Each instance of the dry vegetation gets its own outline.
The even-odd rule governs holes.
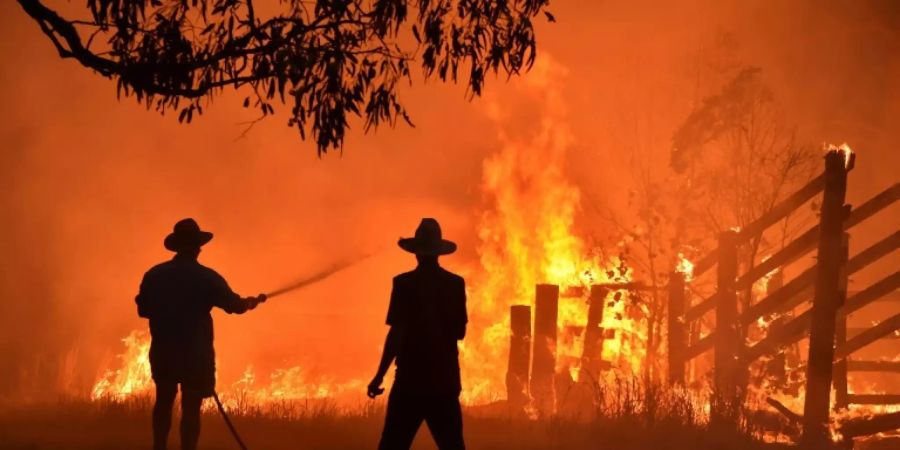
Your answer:
[[[750,449],[773,448],[756,442],[747,435],[716,436],[706,431],[692,402],[676,393],[664,390],[645,391],[630,383],[613,392],[596,390],[587,394],[580,406],[572,400],[577,394],[570,395],[561,407],[564,411],[558,416],[544,421],[510,417],[501,404],[466,408],[465,437],[470,449],[619,449],[623,450],[664,449]],[[105,449],[146,448],[149,443],[149,410],[153,399],[143,396],[121,401],[91,401],[71,398],[61,399],[56,402],[4,408],[0,415],[0,449]],[[354,449],[375,448],[383,418],[383,402],[366,403],[353,407],[342,407],[326,402],[285,401],[233,409],[234,422],[251,449]],[[236,445],[210,402],[204,417],[202,449],[236,449]],[[421,430],[413,449],[430,449],[435,448],[427,432]]]
[[[596,385],[577,384],[565,389],[558,403],[558,413],[550,418],[533,420],[511,416],[504,402],[467,407],[464,412],[466,442],[470,450],[582,450],[593,449],[616,450],[768,450],[793,448],[788,444],[762,443],[759,429],[737,432],[711,431],[706,422],[704,408],[706,401],[687,391],[647,385],[635,379],[615,378]],[[140,394],[118,400],[112,399],[90,400],[84,397],[62,397],[53,401],[34,402],[29,404],[0,404],[0,449],[33,450],[55,449],[92,450],[149,448],[152,395]],[[375,448],[383,421],[384,401],[361,401],[350,406],[327,400],[281,400],[258,404],[225,397],[231,417],[251,450],[308,449],[330,450]],[[200,449],[238,449],[210,399],[205,405]],[[898,440],[883,439],[856,443],[856,450],[885,450],[898,448]],[[435,449],[429,434],[424,426],[416,440],[413,450]],[[177,408],[171,437],[172,448],[177,448]],[[770,420],[778,421],[778,414],[770,414]]]

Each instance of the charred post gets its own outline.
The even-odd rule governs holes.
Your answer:
[[[670,274],[668,286],[668,349],[669,383],[684,385],[685,381],[685,351],[687,347],[687,333],[684,315],[686,306],[685,297],[685,275],[677,271]]]
[[[528,402],[528,386],[531,351],[531,307],[527,305],[512,305],[510,309],[510,341],[508,371],[506,376],[507,398],[510,411],[518,413],[523,411]]]
[[[767,367],[767,372],[772,379],[775,386],[779,388],[784,388],[787,384],[787,360],[786,353],[788,350],[786,346],[780,346],[778,351],[774,354]],[[779,269],[776,270],[769,279],[766,287],[767,295],[770,295],[783,287],[783,272]],[[780,330],[785,324],[790,317],[786,313],[773,320],[768,329],[767,335],[773,330]]]
[[[836,317],[840,302],[840,277],[842,268],[844,205],[847,183],[847,169],[844,152],[832,151],[825,155],[825,186],[821,211],[815,291],[811,313],[811,324],[807,370],[807,386],[804,406],[803,443],[806,448],[825,448],[830,441],[828,427],[834,351]]]
[[[714,346],[714,389],[711,407],[711,424],[728,428],[737,428],[740,394],[739,389],[740,380],[737,359],[742,346],[741,326],[738,313],[738,299],[736,289],[737,265],[737,232],[730,230],[719,235],[716,305],[716,326]]]
[[[534,338],[532,344],[532,365],[530,391],[539,415],[545,416],[553,413],[555,403],[554,386],[556,358],[559,285],[539,284],[536,289],[534,316]]]
[[[848,395],[848,369],[847,358],[838,361],[834,364],[833,371],[833,381],[835,392],[835,410],[843,410],[847,408],[849,404]],[[841,266],[839,284],[839,307],[843,307],[846,303],[847,293],[848,274],[846,265],[849,258],[849,233],[843,233],[842,242]],[[839,347],[847,342],[847,314],[836,314],[835,345]]]
[[[587,322],[584,336],[584,342],[579,381],[596,380],[602,367],[602,356],[604,336],[604,329],[601,327],[606,299],[609,292],[609,288],[602,286],[592,286],[590,292]]]
[[[700,331],[701,333],[701,326],[700,321],[686,321],[685,325],[687,328],[688,333],[687,350],[698,344],[701,340]],[[698,368],[697,359],[685,354],[686,372],[685,380],[696,380],[698,377]]]

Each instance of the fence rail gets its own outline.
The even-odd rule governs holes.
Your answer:
[[[685,383],[685,364],[709,350],[714,350],[714,390],[711,420],[737,420],[723,412],[746,377],[739,375],[756,359],[766,355],[778,355],[782,348],[805,337],[810,339],[809,355],[805,368],[807,375],[806,396],[802,421],[804,445],[817,448],[830,438],[827,426],[830,412],[830,395],[833,384],[836,391],[835,403],[839,408],[851,404],[900,404],[900,395],[849,393],[847,387],[847,371],[900,373],[900,361],[856,361],[848,358],[856,351],[900,329],[900,312],[872,327],[860,330],[847,327],[847,315],[884,297],[900,287],[900,270],[848,296],[847,291],[848,277],[900,248],[900,229],[849,258],[849,230],[874,216],[900,199],[900,183],[896,183],[854,209],[844,203],[848,174],[855,164],[855,154],[845,161],[843,152],[826,153],[824,172],[759,218],[741,229],[722,233],[716,249],[698,260],[694,267],[695,279],[716,265],[716,292],[692,305],[687,296],[683,276],[672,275],[669,287],[669,380],[674,383]],[[767,259],[738,274],[737,248],[760,234],[820,193],[824,194],[820,221]],[[749,290],[756,281],[796,261],[817,247],[817,263],[787,282],[771,286],[767,296],[738,313],[737,292]],[[744,342],[747,328],[761,318],[780,313],[789,313],[809,300],[813,306],[801,314],[779,317],[771,322],[762,339],[751,343]],[[900,423],[900,416],[885,415],[852,424],[844,434],[851,437],[865,435],[868,430]],[[715,312],[715,327],[704,336],[688,342],[687,333],[692,323],[711,312]]]

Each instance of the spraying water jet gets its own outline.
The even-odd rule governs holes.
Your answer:
[[[372,252],[355,258],[347,258],[331,264],[327,268],[307,276],[301,277],[290,283],[266,293],[265,296],[269,299],[296,291],[322,281],[339,272],[356,265],[372,257],[376,253]]]

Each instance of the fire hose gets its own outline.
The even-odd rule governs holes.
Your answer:
[[[321,271],[309,276],[304,277],[265,294],[267,300],[290,292],[295,291],[323,280],[336,273],[360,262],[371,256],[370,254],[351,260],[346,260],[338,262]],[[213,392],[213,398],[224,421],[231,434],[237,443],[241,450],[248,450],[248,449],[228,415],[219,397],[217,392]]]
[[[218,394],[214,391],[213,397],[220,413],[227,427],[241,449],[242,450],[248,450],[247,446],[244,443],[238,432],[234,426],[226,412],[222,403],[219,398]]]

